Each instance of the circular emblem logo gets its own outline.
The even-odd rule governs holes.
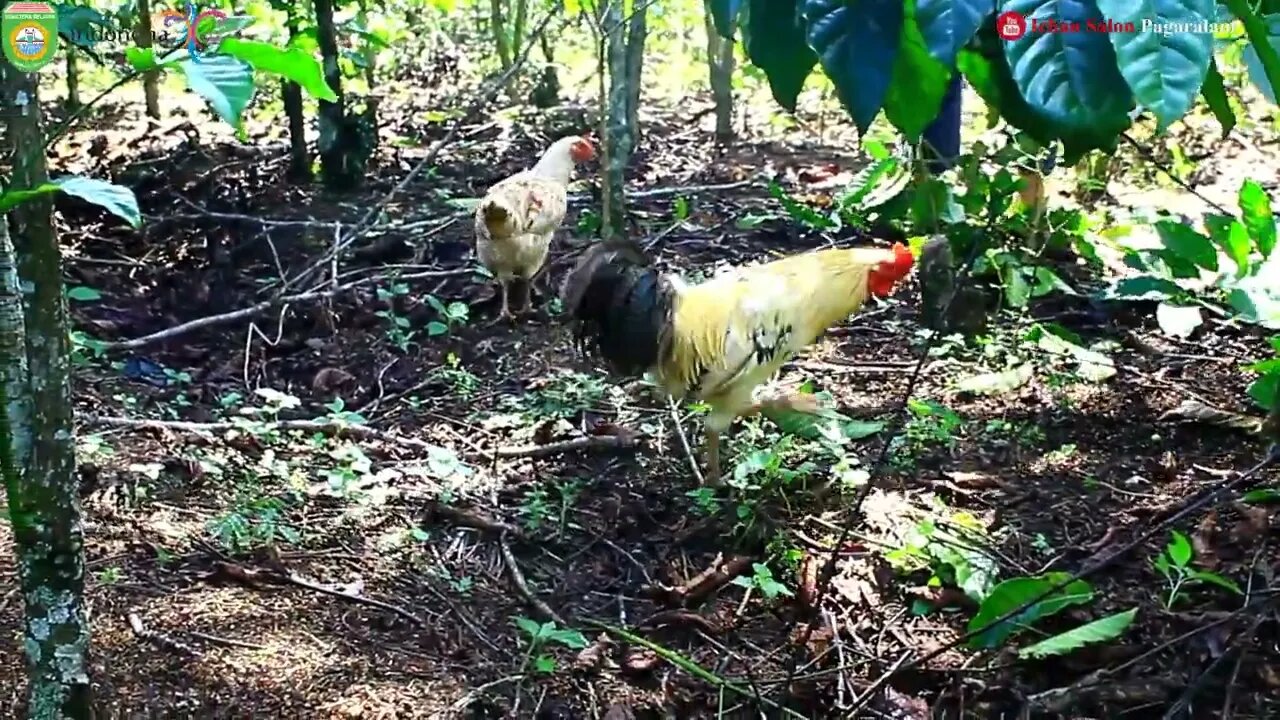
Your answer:
[[[44,28],[34,22],[19,23],[10,33],[8,39],[11,49],[20,60],[32,62],[41,60],[49,51],[50,47]]]
[[[1015,11],[1008,11],[999,15],[997,19],[997,33],[1003,40],[1010,41],[1019,39],[1026,33],[1027,23],[1023,15]]]

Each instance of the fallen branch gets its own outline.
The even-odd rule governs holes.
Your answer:
[[[286,574],[271,574],[272,578],[319,593],[348,600],[357,604],[361,604],[391,612],[404,618],[419,626],[426,625],[420,618],[406,610],[382,601],[324,586],[305,579],[294,573],[290,572]]]
[[[376,276],[357,280],[338,286],[270,299],[242,309],[196,319],[135,339],[102,343],[105,350],[132,350],[194,331],[256,316],[277,306],[326,299],[355,288],[380,282],[385,278]],[[401,276],[400,279],[415,279],[456,276],[471,273],[469,268],[448,269]]]
[[[195,638],[201,639],[211,643],[231,647],[253,650],[264,650],[265,646],[217,636],[196,631],[188,631],[188,634]]]
[[[719,589],[747,571],[753,563],[753,558],[749,556],[735,556],[727,560],[721,555],[707,568],[682,586],[671,591],[671,596],[680,604],[689,607],[699,604],[709,595]]]
[[[509,534],[518,538],[523,538],[524,534],[519,528],[508,523],[486,517],[470,511],[452,507],[438,502],[433,502],[427,507],[430,513],[443,517],[456,525],[502,534]]]
[[[126,616],[131,629],[136,636],[164,650],[190,657],[198,657],[202,654],[190,646],[163,633],[147,629],[143,624],[140,618],[136,613],[131,612]]]
[[[494,457],[505,459],[527,457],[536,458],[583,450],[618,449],[630,449],[639,444],[634,436],[626,435],[600,435],[582,437],[569,440],[539,445],[530,445],[499,448],[494,453]]]
[[[700,468],[696,457],[692,449],[682,425],[677,407],[673,399],[668,398],[669,411],[676,430],[678,438],[688,460],[690,467],[695,478],[698,482],[698,486],[702,487],[706,485],[705,477]]]
[[[529,605],[545,620],[551,620],[562,626],[568,626],[565,621],[543,601],[535,596],[529,587],[504,534],[498,540],[500,552],[512,581],[518,591]]]
[[[666,625],[688,625],[698,628],[710,635],[719,635],[723,630],[713,621],[696,613],[686,610],[666,610],[656,612],[634,626],[639,629],[654,628]]]
[[[433,445],[420,440],[392,434],[362,425],[355,425],[332,420],[284,420],[271,422],[253,421],[272,429],[325,433],[340,437],[345,435],[366,440],[378,440],[389,443],[426,450],[439,449]],[[90,416],[85,419],[88,424],[112,427],[161,429],[178,432],[207,433],[223,432],[235,429],[244,429],[243,425],[231,422],[204,422],[176,421],[110,416]]]

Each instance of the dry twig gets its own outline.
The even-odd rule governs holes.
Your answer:
[[[518,591],[528,604],[545,620],[551,620],[562,626],[566,627],[567,623],[543,601],[535,596],[529,587],[527,582],[507,541],[506,536],[502,535],[498,540],[500,552],[512,581]]]

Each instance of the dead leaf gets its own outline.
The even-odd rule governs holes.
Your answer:
[[[961,488],[968,489],[990,489],[1003,487],[1004,483],[998,477],[986,473],[957,471],[958,472],[944,472],[943,474],[954,482]]]
[[[313,378],[311,385],[313,392],[320,394],[326,394],[331,392],[335,389],[355,380],[354,376],[342,369],[333,367],[328,367],[320,369]]]
[[[798,595],[803,607],[812,609],[817,599],[818,574],[821,568],[822,561],[810,553],[806,553],[798,567],[797,574]]]
[[[888,716],[898,720],[928,720],[931,716],[929,705],[924,699],[907,695],[887,686],[885,690],[885,703]]]
[[[1250,505],[1246,503],[1238,502],[1234,506],[1241,516],[1240,520],[1233,526],[1230,532],[1231,544],[1238,547],[1253,547],[1259,539],[1267,535],[1271,525],[1271,511],[1264,507]]]
[[[609,707],[603,717],[603,720],[635,720],[635,715],[628,705],[620,703],[616,703]]]
[[[1206,424],[1224,428],[1240,430],[1253,434],[1259,433],[1264,419],[1216,408],[1196,400],[1188,399],[1176,407],[1162,414],[1157,420],[1162,421],[1174,421]]]
[[[1213,548],[1214,544],[1214,539],[1217,533],[1217,519],[1218,515],[1216,510],[1211,510],[1204,516],[1191,536],[1191,540],[1197,564],[1208,570],[1216,570],[1220,563]]]
[[[612,643],[609,637],[602,633],[594,642],[579,652],[575,659],[575,665],[581,669],[597,669],[603,665],[608,649]]]
[[[626,655],[622,663],[622,670],[633,673],[642,673],[650,671],[659,664],[660,658],[655,652],[646,648],[637,648],[629,651]]]
[[[965,608],[970,607],[975,607],[975,602],[959,589],[952,587],[918,586],[906,590],[907,594],[920,599],[929,604],[932,609],[941,609],[951,607]]]

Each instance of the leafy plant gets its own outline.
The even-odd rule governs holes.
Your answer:
[[[555,658],[543,651],[545,646],[553,643],[562,645],[571,649],[581,649],[587,647],[588,643],[582,633],[573,629],[559,628],[554,621],[539,623],[527,617],[517,617],[514,621],[517,626],[525,635],[527,646],[521,668],[522,672],[531,664],[536,672],[547,674],[553,673],[556,668]]]
[[[1172,608],[1182,589],[1189,584],[1204,583],[1215,585],[1237,594],[1243,594],[1238,585],[1229,579],[1217,574],[1192,567],[1193,548],[1188,538],[1181,532],[1174,530],[1171,534],[1171,540],[1165,550],[1156,556],[1153,562],[1154,567],[1164,577],[1169,588],[1165,601],[1166,609]]]
[[[733,584],[746,588],[752,588],[758,590],[767,598],[772,600],[780,596],[785,597],[793,597],[794,593],[782,583],[774,578],[770,569],[765,563],[752,563],[753,573],[749,576],[740,576],[733,579]]]

